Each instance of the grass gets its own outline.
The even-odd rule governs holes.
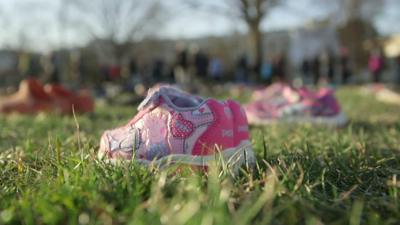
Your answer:
[[[116,108],[101,108],[92,115],[78,116],[79,132],[73,117],[59,117],[51,115],[0,117],[0,224],[200,224],[204,225],[219,224],[349,224],[400,224],[400,180],[400,107],[381,103],[350,88],[340,89],[338,93],[344,109],[351,119],[351,123],[343,129],[329,129],[322,127],[277,125],[250,128],[258,165],[253,171],[243,170],[239,176],[232,177],[229,173],[213,166],[207,175],[183,168],[178,174],[175,169],[161,171],[144,169],[134,163],[115,167],[96,161],[96,151],[101,133],[105,129],[125,123],[135,112],[134,107]]]

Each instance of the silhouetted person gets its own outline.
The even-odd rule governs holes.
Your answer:
[[[220,81],[222,79],[223,71],[223,66],[222,61],[221,59],[217,57],[213,57],[210,62],[209,67],[209,74],[212,79],[216,81]]]
[[[160,82],[162,79],[163,75],[164,63],[162,59],[157,59],[153,62],[152,71],[152,77],[155,82]]]
[[[109,76],[108,66],[104,64],[102,65],[100,65],[100,76],[102,81],[110,81]]]
[[[326,78],[329,83],[332,83],[334,80],[334,74],[335,60],[333,55],[331,51],[325,51],[319,56],[320,70],[320,75],[321,75]]]
[[[196,75],[200,77],[205,77],[207,76],[207,72],[209,61],[208,56],[200,50],[194,55],[194,63],[196,71]]]
[[[138,71],[138,69],[136,61],[134,58],[131,58],[129,62],[129,73],[131,77],[136,75]]]
[[[261,80],[266,83],[269,84],[273,83],[272,82],[272,66],[270,62],[266,60],[262,63],[260,71],[261,76]]]
[[[329,51],[328,54],[328,69],[327,74],[329,83],[333,83],[334,82],[335,72],[335,66],[336,62],[335,57],[332,51]]]
[[[128,65],[128,67],[129,73],[127,82],[125,86],[126,90],[129,91],[133,90],[137,82],[140,82],[140,79],[138,71],[138,67],[137,62],[135,58],[130,58]]]
[[[343,48],[342,48],[340,52],[339,64],[339,68],[341,76],[342,82],[343,84],[347,84],[349,78],[351,77],[352,73],[350,65],[348,53],[347,49]]]
[[[368,61],[368,68],[371,74],[372,74],[373,82],[378,83],[381,81],[381,78],[384,65],[384,60],[380,52],[379,51],[375,51],[371,53],[371,54]]]
[[[237,82],[247,82],[248,78],[248,61],[246,55],[243,55],[239,57],[236,63],[236,65],[235,78]]]
[[[76,58],[78,59],[74,60],[73,65],[72,67],[76,68],[77,72],[79,85],[83,85],[85,82],[85,78],[89,72],[89,68],[88,70],[87,65],[85,58],[80,54],[76,56],[78,57]]]
[[[317,85],[319,81],[320,77],[321,74],[319,73],[321,72],[320,67],[320,59],[318,55],[316,56],[315,57],[312,62],[312,66],[313,80],[314,85]]]
[[[166,76],[167,74],[167,79],[168,81],[173,83],[176,82],[175,77],[176,79],[175,72],[175,65],[171,64],[172,65],[166,65],[168,66],[167,69]]]
[[[177,61],[178,67],[179,65],[182,69],[186,70],[188,67],[188,54],[186,49],[180,49],[179,51],[178,49],[177,56]]]
[[[285,81],[286,79],[286,62],[285,57],[281,54],[280,54],[275,57],[272,65],[273,77],[274,77],[281,81]]]
[[[50,61],[52,68],[50,73],[50,77],[49,82],[55,84],[60,83],[61,64],[61,62],[58,56],[54,53],[52,53],[50,57]]]
[[[36,77],[41,73],[43,72],[43,68],[41,67],[40,58],[38,57],[32,57],[34,56],[30,57],[30,66],[28,72],[29,75],[32,76]]]
[[[190,75],[188,72],[188,65],[189,67],[188,58],[188,54],[186,48],[181,44],[177,44],[176,49],[176,55],[174,71],[175,81],[185,89],[190,87]]]
[[[310,62],[309,60],[305,58],[305,60],[304,58],[301,66],[301,71],[302,75],[304,78],[308,78],[310,75],[311,71],[311,67]]]

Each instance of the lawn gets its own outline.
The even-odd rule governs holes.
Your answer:
[[[0,224],[200,224],[204,225],[219,224],[366,224],[400,224],[400,107],[377,102],[370,96],[364,96],[352,88],[341,88],[337,94],[351,120],[348,126],[340,129],[329,129],[324,127],[277,125],[251,128],[252,139],[257,157],[257,167],[253,169],[245,168],[236,177],[216,166],[210,168],[208,175],[182,168],[180,173],[174,167],[167,170],[147,170],[134,163],[115,167],[96,160],[96,151],[102,131],[124,123],[136,113],[135,107],[118,107],[100,108],[92,115],[74,117],[49,115],[0,117]]]

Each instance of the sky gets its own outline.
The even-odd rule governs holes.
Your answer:
[[[0,0],[0,48],[22,46],[31,50],[42,51],[48,51],[53,48],[57,48],[61,45],[72,46],[84,45],[89,40],[88,36],[83,34],[81,30],[78,31],[70,27],[61,29],[59,19],[60,15],[68,14],[69,17],[76,17],[67,8],[60,11],[61,0]],[[245,32],[245,26],[240,20],[213,12],[200,8],[188,7],[188,4],[181,4],[186,0],[169,0],[167,1],[162,1],[168,13],[165,23],[157,27],[157,33],[159,37],[172,39],[191,38],[212,35],[223,35],[235,32]],[[267,17],[263,22],[262,27],[263,31],[296,28],[313,19],[323,18],[328,12],[316,4],[312,4],[312,0],[289,0],[286,6],[276,7]],[[376,25],[379,31],[385,35],[400,33],[400,26],[398,22],[400,18],[400,0],[384,0],[386,4],[382,12],[376,19]],[[216,8],[225,6],[223,1],[207,0],[198,0],[206,4],[215,5]]]

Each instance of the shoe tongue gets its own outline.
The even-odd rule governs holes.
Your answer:
[[[157,106],[160,102],[160,98],[162,94],[164,88],[162,87],[158,89],[149,89],[146,97],[139,105],[137,109],[139,111],[149,107],[153,107]]]
[[[193,97],[179,90],[172,87],[165,86],[163,87],[159,87],[155,89],[149,89],[147,97],[144,99],[138,107],[138,111],[151,107],[151,108],[155,107],[159,105],[161,100],[162,99],[166,100],[165,102],[170,106],[174,108],[176,107],[180,108],[191,107],[197,106],[201,101],[201,99],[197,99],[196,97]]]
[[[180,91],[170,86],[160,86],[162,87],[150,88],[148,91],[147,97],[142,101],[138,107],[138,111],[151,107],[151,108],[155,107],[160,104],[161,97],[162,98],[171,100],[169,96],[175,96],[177,91],[178,92]],[[166,102],[170,102],[172,101],[168,101]]]

